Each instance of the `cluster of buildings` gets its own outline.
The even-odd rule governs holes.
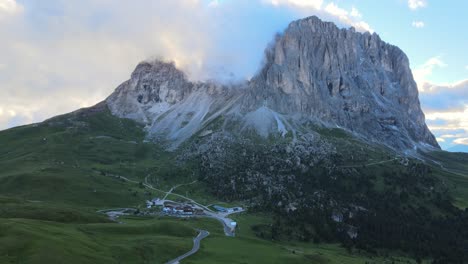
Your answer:
[[[187,204],[183,205],[175,203],[169,202],[165,202],[162,211],[167,214],[186,215],[199,215],[203,214],[203,210],[199,208],[194,207],[191,205]]]

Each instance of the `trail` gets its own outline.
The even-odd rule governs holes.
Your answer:
[[[394,158],[392,159],[386,160],[375,162],[370,163],[366,164],[356,165],[352,165],[338,166],[338,168],[355,168],[365,166],[371,166],[375,165],[382,164],[390,162],[397,160],[398,160],[398,158]]]
[[[172,193],[172,191],[170,194],[187,200],[191,202],[196,205],[197,205],[210,212],[214,212],[206,206],[199,203],[190,198],[187,197],[176,193]],[[151,184],[147,183],[147,181],[145,177],[145,182],[141,183],[147,188],[161,192],[165,194],[166,194],[170,193],[153,187]],[[118,176],[119,178],[132,183],[140,184],[140,182],[132,180],[129,179],[123,176]],[[192,184],[191,182],[190,184]]]
[[[167,196],[172,193],[175,189],[181,186],[184,186],[193,184],[197,182],[197,180],[195,180],[192,182],[184,184],[180,184],[172,187],[166,194],[163,199],[164,200],[166,200]],[[145,183],[147,183],[147,178],[145,178]]]

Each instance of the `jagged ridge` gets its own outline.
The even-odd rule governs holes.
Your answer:
[[[106,101],[114,115],[130,118],[146,124],[150,137],[162,138],[171,142],[170,147],[174,148],[195,134],[203,130],[206,125],[222,115],[225,129],[236,130],[231,132],[240,133],[252,130],[265,137],[274,132],[283,135],[290,133],[294,136],[305,131],[310,123],[343,128],[369,140],[381,143],[401,151],[417,147],[428,148],[440,148],[425,123],[425,118],[420,106],[417,87],[412,75],[406,55],[397,47],[383,42],[377,34],[359,33],[352,29],[340,29],[330,22],[323,22],[316,17],[308,17],[291,23],[282,35],[277,36],[273,45],[266,50],[266,62],[259,73],[246,83],[228,86],[211,82],[190,82],[173,64],[159,61],[142,63],[138,65],[130,80],[123,83]]]

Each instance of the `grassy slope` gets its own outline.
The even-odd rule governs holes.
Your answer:
[[[431,166],[434,175],[442,180],[454,199],[454,205],[462,209],[468,208],[468,153],[457,153],[442,151],[434,151],[432,152],[424,152],[418,153],[424,158],[424,162]],[[390,150],[377,146],[364,146],[363,143],[357,140],[342,130],[338,129],[315,129],[329,140],[336,143],[337,151],[346,157],[356,157],[354,156],[366,157],[366,160],[360,160],[350,159],[347,165],[366,164],[381,160],[389,160],[397,155]],[[372,166],[373,173],[377,176],[377,182],[382,181],[383,186],[384,177],[383,172],[390,171],[398,169],[398,161],[377,164]],[[359,151],[367,153],[364,155],[361,153],[357,155]]]
[[[137,186],[132,186],[112,176],[120,175],[141,182],[147,176],[154,186],[166,190],[176,184],[190,179],[190,170],[175,167],[174,155],[166,152],[158,145],[143,142],[144,134],[140,126],[129,120],[114,118],[107,110],[99,113],[83,117],[77,114],[62,116],[45,123],[15,128],[0,132],[0,168],[0,195],[18,197],[28,200],[44,201],[71,205],[93,207],[114,207],[135,206],[151,195]]]
[[[454,204],[463,209],[468,208],[468,153],[454,153],[442,151],[436,151],[429,153],[423,153],[424,156],[433,163],[433,167],[436,172],[446,183],[451,191],[454,198]]]
[[[344,249],[336,245],[324,244],[318,245],[310,243],[282,242],[269,241],[257,238],[251,228],[252,225],[269,223],[269,217],[265,215],[241,214],[233,217],[238,223],[240,228],[235,238],[225,236],[221,227],[217,221],[212,219],[177,219],[159,218],[143,220],[131,219],[126,219],[123,221],[134,223],[143,223],[147,222],[151,223],[168,220],[201,229],[208,230],[211,234],[202,241],[200,251],[196,254],[185,260],[184,263],[190,264],[207,263],[242,263],[246,264],[250,263],[254,264],[289,263],[306,263],[331,264],[348,263],[352,264],[373,263],[416,263],[404,257],[377,257],[355,252],[354,254],[349,253]]]
[[[182,224],[169,221],[147,224],[78,224],[68,224],[55,222],[24,219],[0,219],[0,263],[105,263],[163,263],[189,250],[192,246],[191,237],[195,235],[195,231],[191,228]]]
[[[251,230],[251,225],[268,223],[268,217],[245,215],[236,218],[241,228],[237,238],[225,237],[218,222],[209,220],[180,221],[176,219],[140,220],[126,219],[127,225],[108,224],[106,219],[95,213],[97,209],[116,207],[133,207],[141,205],[146,198],[154,196],[155,192],[118,179],[113,176],[120,175],[142,182],[146,176],[155,187],[165,190],[176,184],[191,182],[193,177],[190,168],[175,168],[174,163],[174,154],[164,152],[160,146],[143,142],[144,135],[140,126],[131,121],[115,118],[105,111],[88,115],[74,114],[59,117],[42,124],[20,127],[0,132],[0,212],[0,263],[144,263],[150,261],[162,262],[176,256],[190,248],[194,227],[209,230],[212,234],[203,241],[201,251],[185,263],[362,263],[368,261],[382,264],[383,258],[374,259],[361,254],[350,254],[336,245],[320,245],[297,243],[279,243],[258,239]],[[206,204],[214,202],[213,198],[207,195],[199,183],[181,187],[176,192],[188,195]],[[376,149],[369,154],[369,158],[377,160],[387,158],[384,150]],[[347,139],[345,134],[332,131],[331,137]],[[468,193],[463,188],[459,195]],[[351,148],[342,145],[344,151]]]
[[[139,126],[132,121],[115,118],[105,111],[84,116],[80,113],[65,115],[40,124],[19,127],[0,132],[0,246],[0,263],[143,263],[156,260],[159,264],[190,249],[195,231],[178,223],[163,224],[161,228],[146,225],[122,226],[110,222],[104,217],[96,213],[96,209],[119,207],[135,207],[141,205],[145,199],[156,194],[133,184],[117,179],[112,175],[121,175],[141,182],[145,175],[157,170],[162,179],[160,188],[167,189],[182,176],[179,171],[172,168],[171,156],[166,154],[157,146],[143,142],[144,134]]]

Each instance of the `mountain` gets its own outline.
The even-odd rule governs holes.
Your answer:
[[[119,117],[131,118],[146,125],[149,136],[166,139],[169,143],[169,148],[175,148],[195,134],[200,133],[211,122],[220,117],[224,119],[223,129],[231,128],[230,133],[242,133],[252,131],[265,138],[273,134],[285,135],[289,133],[295,138],[308,131],[310,123],[328,127],[338,127],[348,130],[357,136],[401,151],[418,148],[438,149],[438,144],[426,125],[424,115],[420,107],[417,87],[410,70],[408,59],[400,49],[382,41],[377,34],[359,33],[352,29],[340,29],[332,23],[322,21],[316,17],[309,17],[290,24],[283,34],[277,36],[274,42],[266,51],[264,64],[259,72],[248,82],[229,86],[212,82],[192,82],[171,63],[157,61],[140,63],[129,80],[120,85],[106,101],[113,114]]]
[[[358,33],[312,17],[293,22],[266,48],[264,65],[251,80],[234,84],[190,81],[173,63],[159,61],[141,62],[129,78],[104,101],[92,107],[82,109],[35,124],[0,131],[0,263],[164,263],[191,250],[196,230],[207,230],[211,234],[202,240],[199,252],[187,259],[191,263],[419,263],[465,263],[468,258],[468,154],[441,151],[426,125],[419,105],[418,94],[406,57],[398,48],[385,43],[375,34]],[[225,237],[224,224],[212,218],[169,217],[161,215],[162,207],[148,208],[147,201],[155,198],[168,199],[173,202],[196,203],[208,208],[212,205],[241,206],[248,211],[231,217],[239,226],[235,237]],[[114,212],[110,220],[102,213]]]

